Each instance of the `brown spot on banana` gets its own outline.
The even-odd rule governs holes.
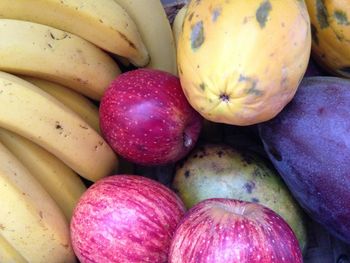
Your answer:
[[[126,37],[127,36],[119,31],[117,31],[121,38],[128,43],[128,44],[131,48],[136,49],[136,45]]]

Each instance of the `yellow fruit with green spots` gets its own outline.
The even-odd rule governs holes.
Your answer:
[[[306,0],[307,7],[310,15],[312,34],[312,50],[313,56],[325,69],[334,74],[345,77],[350,78],[350,0]]]
[[[306,70],[311,50],[311,33],[310,22],[306,6],[303,0],[209,0],[193,0],[189,3],[178,42],[178,72],[184,92],[191,105],[204,117],[210,121],[236,125],[249,125],[259,123],[270,119],[277,115],[293,97]]]

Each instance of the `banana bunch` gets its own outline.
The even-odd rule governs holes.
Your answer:
[[[94,182],[117,171],[132,169],[128,163],[117,157],[113,151],[100,134],[98,103],[107,87],[122,72],[117,62],[122,61],[124,66],[130,63],[137,67],[145,67],[163,70],[176,74],[176,49],[171,27],[160,0],[0,0],[0,196],[1,200],[0,213],[0,262],[30,262],[37,263],[46,262],[77,262],[70,243],[69,223],[76,204],[87,188],[82,179]]]

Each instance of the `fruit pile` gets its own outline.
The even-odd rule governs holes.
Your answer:
[[[253,0],[247,1],[207,0],[192,0],[167,14],[160,0],[0,0],[0,200],[0,262],[60,263],[79,262],[84,263],[135,262],[166,263],[205,263],[304,262],[309,242],[308,223],[309,218],[323,226],[331,235],[350,245],[350,208],[347,203],[350,198],[350,74],[350,2],[338,0]]]

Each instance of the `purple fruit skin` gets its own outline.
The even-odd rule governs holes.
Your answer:
[[[350,116],[350,81],[334,77],[311,77],[303,80],[294,98],[277,117],[268,122],[263,123],[259,125],[259,131],[266,152],[276,168],[282,176],[292,193],[304,209],[313,219],[326,227],[332,234],[350,244]]]

